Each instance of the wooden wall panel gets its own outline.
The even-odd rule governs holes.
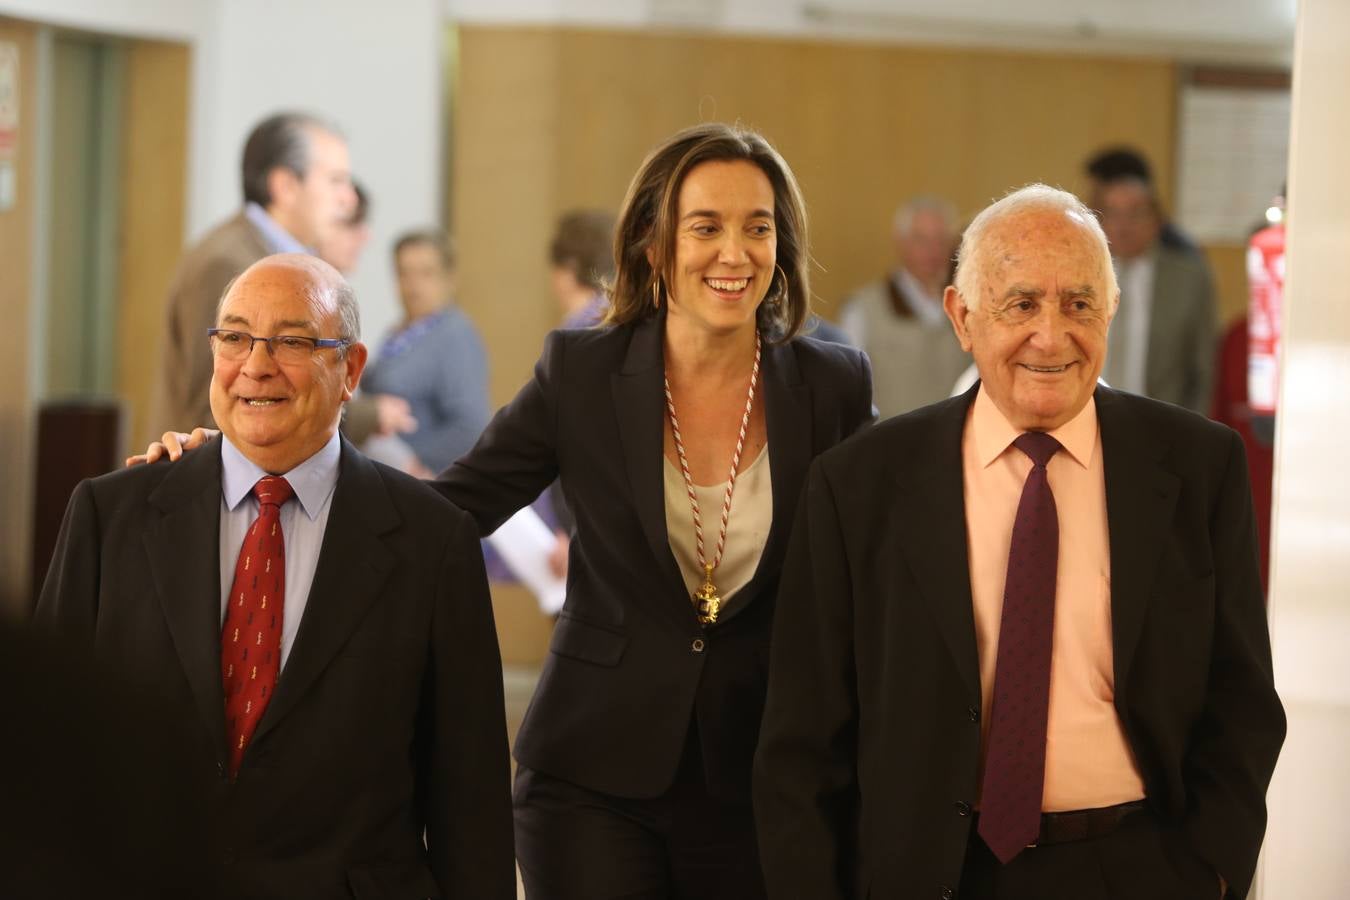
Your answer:
[[[143,449],[147,436],[157,437],[162,427],[148,421],[163,334],[165,296],[182,250],[185,229],[187,154],[191,52],[185,44],[138,40],[127,43],[126,58],[122,160],[117,328],[117,389],[128,415],[123,427],[129,451]]]
[[[1106,143],[1129,142],[1151,156],[1166,199],[1172,180],[1175,68],[1163,61],[673,34],[461,26],[454,169],[450,180],[461,253],[462,302],[483,328],[491,352],[494,401],[507,400],[528,375],[544,333],[557,320],[546,293],[546,245],[553,219],[564,209],[585,204],[616,207],[633,172],[652,145],[680,127],[706,120],[741,120],[773,139],[800,177],[809,205],[818,309],[832,318],[840,298],[890,265],[889,222],[897,204],[916,191],[948,195],[967,216],[1012,187],[1036,180],[1081,190],[1080,166],[1089,153]]]
[[[0,17],[0,39],[18,46],[20,69],[19,135],[13,158],[16,177],[16,203],[11,210],[0,212],[0,313],[6,326],[0,330],[0,561],[0,613],[26,613],[30,599],[31,479],[35,420],[30,375],[31,356],[38,351],[30,345],[31,323],[30,302],[33,280],[35,153],[37,27]]]

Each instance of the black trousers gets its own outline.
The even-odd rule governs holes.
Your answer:
[[[708,795],[695,730],[692,725],[674,782],[666,793],[653,799],[632,800],[600,793],[519,765],[514,790],[516,852],[528,900],[760,900],[766,898],[749,800],[731,801]]]
[[[972,830],[957,896],[961,900],[1217,900],[1221,892],[1217,873],[1191,849],[1179,830],[1161,823],[1147,811],[1127,818],[1112,832],[1102,837],[1025,849],[1006,865],[1000,864],[981,838]]]

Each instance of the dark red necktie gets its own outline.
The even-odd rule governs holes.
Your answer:
[[[283,620],[285,575],[284,537],[280,522],[280,508],[294,493],[286,479],[267,475],[256,483],[252,491],[259,503],[259,513],[246,534],[237,562],[222,633],[221,660],[230,776],[236,776],[245,751],[275,689],[280,661],[280,644]]]
[[[1038,838],[1043,790],[1059,532],[1056,505],[1048,483],[1046,465],[1061,445],[1047,433],[1029,432],[1018,437],[1013,444],[1033,460],[1033,466],[1025,481],[1013,528],[998,643],[990,726],[987,743],[978,832],[1001,862],[1006,863]]]

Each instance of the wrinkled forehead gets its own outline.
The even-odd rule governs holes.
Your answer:
[[[1062,270],[1100,276],[1108,262],[1107,250],[1090,225],[1075,212],[1052,211],[1038,211],[1010,216],[992,224],[986,236],[982,262],[987,274],[996,275],[1009,269],[1037,265],[1051,265]]]
[[[322,279],[301,267],[282,265],[253,267],[236,280],[224,297],[219,309],[218,320],[221,325],[247,325],[253,328],[264,328],[279,322],[295,324],[309,322],[315,330],[322,331],[337,323],[338,313],[332,290]]]

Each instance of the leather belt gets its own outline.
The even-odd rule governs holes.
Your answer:
[[[1049,845],[1102,837],[1112,832],[1127,818],[1144,810],[1146,806],[1145,801],[1135,801],[1108,807],[1042,814],[1039,834],[1035,842],[1029,846]]]
[[[1129,817],[1146,809],[1146,801],[1135,801],[1108,807],[1042,814],[1038,836],[1028,847],[1059,844],[1102,837],[1112,832]],[[978,829],[978,812],[973,830]]]

